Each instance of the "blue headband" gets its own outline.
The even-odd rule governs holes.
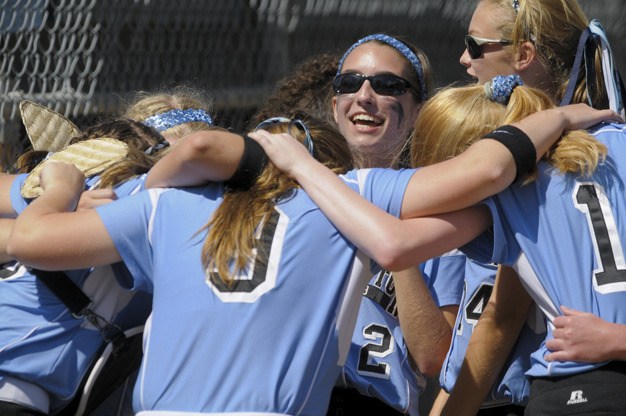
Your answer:
[[[394,48],[404,56],[412,65],[417,75],[420,86],[421,100],[424,101],[428,99],[428,94],[425,83],[422,65],[419,59],[413,51],[402,42],[395,38],[384,34],[373,34],[363,38],[354,43],[344,54],[340,60],[338,66],[337,75],[340,75],[345,60],[350,53],[357,47],[364,43],[375,40],[383,42]]]
[[[191,122],[202,122],[212,126],[213,124],[213,119],[205,110],[199,109],[174,109],[147,118],[142,123],[155,129],[160,132],[161,132],[181,124]]]
[[[492,81],[485,83],[484,88],[485,93],[489,99],[504,105],[508,104],[511,95],[515,87],[523,85],[523,81],[519,75],[509,75],[507,76],[497,76],[492,79]]]
[[[254,129],[254,131],[265,128],[271,125],[278,123],[289,123],[289,126],[294,125],[302,131],[305,135],[305,139],[303,144],[308,148],[310,155],[314,155],[314,147],[310,131],[306,124],[301,120],[297,118],[293,119],[288,118],[284,117],[273,117],[260,122]]]

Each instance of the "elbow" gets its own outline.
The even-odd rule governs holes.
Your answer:
[[[19,238],[10,238],[7,242],[6,249],[6,253],[9,257],[17,260],[21,259],[23,253],[23,249],[24,245],[22,239],[18,237]]]
[[[494,166],[489,166],[489,168],[484,171],[484,184],[495,191],[499,191],[504,189],[512,183],[514,179],[515,172],[511,170],[509,166],[503,165],[498,165]]]
[[[214,153],[217,150],[214,145],[213,135],[211,131],[199,131],[186,138],[183,142],[183,158],[190,161],[196,159],[201,158],[202,155]]]
[[[450,338],[448,338],[448,343],[443,342],[437,346],[434,346],[427,351],[423,350],[425,354],[411,354],[411,355],[416,366],[421,373],[427,377],[432,377],[437,375],[442,369],[450,344],[449,342]]]
[[[7,255],[14,259],[23,263],[28,266],[31,266],[31,260],[30,255],[34,253],[34,249],[37,245],[37,241],[45,241],[38,237],[35,227],[22,226],[22,225],[16,223],[14,226],[7,242],[6,251]]]
[[[437,375],[440,371],[443,365],[445,355],[440,359],[432,359],[422,360],[422,362],[416,362],[417,367],[422,374],[427,377],[433,377]]]
[[[418,264],[418,262],[414,261],[409,264],[405,261],[404,244],[395,236],[390,236],[387,238],[376,238],[377,243],[373,251],[370,255],[376,262],[380,266],[385,270],[394,271],[404,270],[408,267]]]

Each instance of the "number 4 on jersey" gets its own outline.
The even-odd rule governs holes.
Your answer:
[[[478,320],[480,317],[488,302],[491,295],[493,289],[493,285],[489,284],[482,284],[474,293],[471,298],[466,305],[465,310],[465,317],[467,322],[473,326],[477,324]]]

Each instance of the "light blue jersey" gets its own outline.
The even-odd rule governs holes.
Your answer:
[[[75,319],[63,302],[26,267],[14,262],[6,265],[0,272],[0,384],[6,375],[38,385],[51,394],[51,409],[59,408],[75,395],[79,383],[104,341],[100,332],[84,318]],[[110,266],[94,269],[66,271],[67,276],[93,300],[95,312],[107,319],[112,319],[123,327],[139,325],[147,316],[150,304],[148,294],[140,294],[133,298],[133,292],[122,289],[121,284],[128,286],[132,284],[127,275],[123,281],[120,272],[114,276]],[[19,175],[14,181],[11,191],[12,206],[18,214],[28,205],[20,194],[20,189],[27,175]],[[140,180],[136,180],[123,189],[131,189],[139,184]],[[118,196],[125,196],[121,191]]]
[[[133,398],[135,411],[234,412],[261,412],[297,415],[325,415],[333,386],[347,355],[363,290],[371,274],[370,263],[328,220],[302,190],[294,190],[292,196],[281,201],[259,232],[259,241],[267,250],[260,250],[247,271],[231,288],[207,274],[201,262],[201,250],[206,234],[203,228],[223,199],[223,188],[219,183],[204,187],[147,191],[102,207],[98,211],[118,250],[135,279],[135,287],[152,290],[154,294],[153,312],[142,365]],[[399,215],[404,191],[414,170],[397,171],[374,169],[351,172],[341,177],[363,196],[391,214]]]
[[[418,415],[418,398],[426,384],[424,376],[413,368],[407,347],[404,341],[397,314],[395,289],[390,272],[381,271],[371,279],[365,290],[361,304],[348,358],[342,372],[341,384],[356,388],[361,394],[376,397],[397,410],[410,415]],[[439,307],[459,304],[462,290],[464,258],[458,251],[453,254],[430,260],[419,266],[422,274],[436,303]]]
[[[552,338],[553,319],[560,314],[559,305],[591,313],[609,322],[626,324],[626,263],[624,259],[624,243],[626,239],[626,193],[623,180],[626,176],[626,131],[624,125],[605,125],[596,128],[594,136],[608,147],[608,158],[589,179],[560,174],[545,163],[539,163],[539,180],[526,186],[516,184],[488,201],[494,220],[494,249],[490,260],[513,266],[517,271],[525,287],[549,320],[547,339]],[[574,374],[590,370],[603,364],[588,364],[569,362],[547,362],[543,357],[548,352],[544,344],[531,356],[531,368],[527,374],[538,377]],[[471,246],[478,248],[474,241]]]
[[[466,264],[464,272],[465,278],[465,286],[460,310],[457,317],[451,345],[443,365],[440,375],[440,384],[448,392],[452,391],[458,377],[469,342],[475,326],[491,295],[498,266],[476,262],[466,258]],[[485,401],[484,406],[492,406],[498,404],[511,403],[523,405],[527,402],[529,395],[529,381],[524,374],[530,367],[530,354],[538,348],[545,335],[545,325],[542,320],[536,321],[537,314],[533,312],[524,326],[513,350],[504,368]]]

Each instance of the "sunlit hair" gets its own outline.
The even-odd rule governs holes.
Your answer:
[[[486,97],[482,84],[462,87],[449,87],[440,91],[424,105],[416,121],[412,138],[412,148],[411,159],[413,166],[425,166],[448,159],[459,154],[496,127],[516,122],[529,115],[538,111],[556,107],[550,97],[541,90],[520,85],[514,89],[509,102],[506,106],[490,100]],[[585,175],[591,174],[605,157],[607,148],[584,130],[566,132],[544,159],[561,172]]]
[[[181,86],[170,91],[156,92],[141,92],[137,93],[132,102],[122,116],[138,121],[144,121],[149,117],[175,109],[200,109],[205,110],[208,114],[212,114],[212,104],[211,100],[204,92],[187,87]],[[196,131],[211,129],[206,123],[200,122],[190,122],[175,126],[161,132],[170,142],[174,142]]]
[[[208,233],[202,251],[202,262],[214,279],[219,279],[227,284],[231,284],[234,276],[243,270],[252,256],[254,249],[261,250],[255,243],[255,232],[272,213],[276,204],[289,197],[298,186],[296,182],[280,171],[270,161],[254,185],[249,190],[227,190],[221,203],[206,226]],[[336,173],[344,173],[353,167],[350,150],[343,136],[331,125],[320,120],[301,115],[297,118],[302,119],[308,127],[314,144],[314,157]],[[278,123],[268,127],[267,130],[272,133],[290,132],[297,140],[304,142],[305,134],[287,123]],[[217,270],[218,277],[212,271]]]
[[[512,45],[519,45],[526,40],[534,43],[541,63],[552,81],[551,90],[559,102],[563,98],[574,62],[580,36],[590,22],[576,0],[520,0],[519,12],[515,13],[511,0],[481,0],[497,6],[500,10],[492,17],[497,23],[502,38],[512,40]],[[595,74],[596,78],[597,92],[596,96],[590,98],[594,108],[608,108],[608,102],[604,85],[600,55],[596,54]],[[584,103],[588,102],[586,90],[585,71],[581,71],[573,98],[571,103]]]

